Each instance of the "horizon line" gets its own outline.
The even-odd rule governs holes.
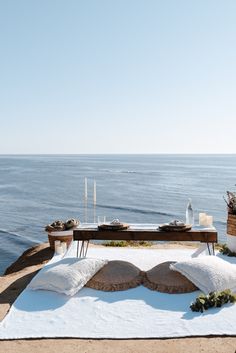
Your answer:
[[[229,156],[236,155],[236,151],[235,153],[215,153],[217,152],[209,153],[171,153],[163,152],[161,153],[0,153],[0,156],[96,156],[94,155],[100,156],[104,156],[108,155],[113,156],[124,155],[135,155],[139,156],[150,155],[184,155],[195,156],[199,155],[203,156],[216,155],[222,155]]]

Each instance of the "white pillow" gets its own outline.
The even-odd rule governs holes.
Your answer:
[[[230,289],[234,292],[236,292],[236,265],[233,265],[224,260],[214,256],[203,256],[205,257],[196,258],[189,260],[175,263],[170,265],[170,269],[179,272],[186,277],[193,283],[202,291],[206,294],[216,291],[221,291],[226,289]]]
[[[108,260],[99,259],[91,258],[84,258],[80,259],[76,258],[65,258],[53,264],[49,265],[43,268],[33,279],[27,287],[33,290],[37,290],[40,289],[54,291],[68,295],[72,296],[82,288],[103,266],[108,263]]]

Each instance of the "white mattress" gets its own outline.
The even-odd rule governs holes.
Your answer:
[[[202,314],[191,312],[189,305],[200,292],[195,292],[187,294],[165,294],[150,290],[142,286],[136,288],[118,292],[105,292],[84,288],[73,297],[68,297],[62,294],[48,291],[33,291],[26,288],[14,303],[5,319],[0,324],[0,339],[65,337],[86,338],[159,338],[216,335],[236,335],[236,305],[227,305],[221,308],[212,309]],[[165,250],[153,249],[103,248],[90,248],[88,257],[94,257],[125,260],[133,263],[143,270],[147,270],[161,262],[175,260],[182,260],[190,257],[194,250],[170,249]],[[74,245],[66,256],[74,256],[76,250]],[[50,262],[57,261],[61,256],[55,256]],[[230,261],[236,263],[236,259],[224,257]]]

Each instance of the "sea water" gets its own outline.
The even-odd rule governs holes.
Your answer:
[[[196,222],[199,212],[206,212],[214,217],[214,224],[219,234],[219,242],[225,242],[226,228],[226,205],[223,198],[227,190],[234,190],[236,181],[236,155],[24,155],[18,156],[1,155],[0,160],[0,273],[26,249],[31,246],[47,240],[47,235],[44,231],[44,226],[54,220],[59,219],[77,218],[83,221],[93,222],[99,216],[106,216],[107,221],[117,218],[125,222],[142,223],[159,223],[168,222],[174,219],[185,220],[186,203],[190,197],[193,201]],[[88,179],[88,192],[87,213],[84,206],[84,178]],[[96,179],[97,200],[95,210],[93,203],[93,185]]]

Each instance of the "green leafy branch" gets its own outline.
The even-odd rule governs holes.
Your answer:
[[[231,251],[227,246],[226,244],[223,244],[219,250],[223,255],[226,255],[230,257],[236,257],[236,252]]]
[[[212,292],[207,295],[202,294],[197,297],[195,301],[190,306],[191,310],[195,312],[205,312],[203,311],[210,309],[208,308],[220,307],[225,304],[228,303],[235,303],[236,301],[236,295],[235,295],[231,292],[232,291],[228,289],[220,292]]]

